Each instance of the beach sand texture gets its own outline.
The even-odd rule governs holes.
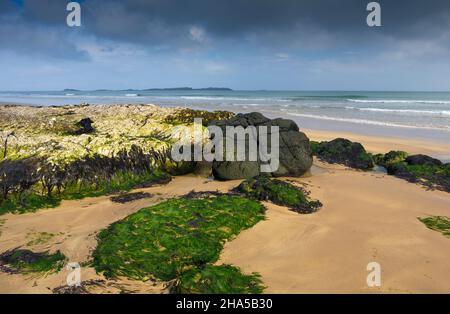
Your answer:
[[[450,240],[439,233],[428,229],[416,217],[435,215],[450,216],[450,194],[438,191],[428,191],[422,187],[384,174],[351,170],[341,166],[326,164],[316,160],[310,177],[290,179],[301,184],[306,184],[313,198],[321,200],[324,205],[319,212],[309,215],[300,215],[290,211],[286,208],[267,203],[267,220],[244,232],[231,242],[227,243],[218,263],[229,263],[241,267],[244,272],[260,272],[268,293],[337,293],[354,292],[358,293],[377,292],[395,293],[450,292]],[[22,215],[3,215],[4,224],[1,228],[0,252],[28,244],[35,234],[45,232],[57,234],[47,242],[31,246],[36,250],[61,250],[71,261],[86,262],[96,245],[95,236],[96,232],[138,210],[167,198],[185,194],[193,189],[197,191],[227,191],[237,185],[239,181],[217,182],[193,176],[177,177],[168,185],[136,190],[152,193],[154,197],[124,204],[113,204],[107,196],[73,201],[64,201],[60,207]],[[0,293],[51,293],[51,289],[65,284],[67,271],[39,278],[21,275],[11,275],[0,273]],[[111,293],[123,291],[142,293],[167,293],[164,283],[139,283],[120,278],[95,291],[101,293]],[[366,282],[367,264],[374,261],[381,265],[382,283],[381,288],[368,288]],[[82,280],[104,279],[91,268],[82,268]]]

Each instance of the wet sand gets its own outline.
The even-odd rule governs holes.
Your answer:
[[[337,166],[321,165],[322,171],[307,179],[295,179],[300,182],[307,182],[313,198],[320,199],[324,205],[319,212],[306,216],[298,215],[282,207],[268,204],[267,220],[240,234],[237,239],[227,244],[220,262],[238,265],[246,272],[260,272],[267,287],[267,293],[362,293],[375,292],[398,293],[450,293],[450,287],[450,239],[437,232],[428,229],[416,218],[429,215],[450,216],[450,194],[438,191],[427,191],[423,188],[387,175],[354,171]],[[366,269],[369,262],[378,262],[381,266],[382,287],[378,288],[368,288],[366,278],[369,273]]]

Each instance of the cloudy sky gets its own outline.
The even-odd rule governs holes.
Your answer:
[[[368,0],[93,0],[80,1],[82,13],[82,27],[69,28],[66,23],[66,0],[0,0],[0,90],[57,90],[66,88],[89,89],[115,89],[187,86],[197,87],[220,86],[238,89],[316,90],[450,90],[450,0],[379,0],[382,8],[382,27],[369,28],[366,23]]]

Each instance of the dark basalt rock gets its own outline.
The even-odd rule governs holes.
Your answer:
[[[321,142],[314,148],[318,157],[320,159],[329,163],[333,163],[342,164],[352,168],[366,170],[370,169],[374,167],[374,163],[371,155],[365,151],[364,147],[360,143],[352,142],[349,140],[341,138],[338,138],[329,142]]]
[[[93,133],[95,130],[92,125],[92,123],[95,123],[89,118],[85,118],[76,123],[76,125],[79,129],[73,132],[73,135],[77,135],[88,134]]]
[[[408,156],[405,160],[409,165],[418,165],[437,166],[441,166],[442,164],[443,163],[439,160],[426,155],[419,154],[417,155]]]
[[[269,148],[264,151],[270,151],[271,140],[270,137],[270,126],[279,126],[279,162],[279,167],[270,174],[274,176],[300,176],[307,172],[312,165],[312,154],[308,137],[304,133],[300,132],[298,126],[294,121],[280,118],[271,120],[259,113],[239,114],[228,120],[214,121],[208,124],[218,126],[222,129],[224,136],[224,143],[227,141],[226,127],[231,126],[235,127],[240,126],[246,128],[253,125],[257,128],[261,126],[267,126],[268,133],[268,139],[267,144]],[[214,161],[212,167],[214,178],[225,180],[251,178],[257,176],[261,173],[261,162],[258,155],[258,161]],[[256,134],[249,134],[256,141],[258,146],[263,144],[259,142],[257,130]],[[240,144],[246,144],[246,153],[248,153],[248,145],[249,139],[246,138],[245,143]],[[224,146],[224,156],[226,156],[225,145]]]
[[[440,161],[431,157],[424,155],[413,155],[402,159],[400,158],[394,159],[390,162],[383,164],[389,175],[393,175],[413,183],[419,183],[431,189],[437,189],[450,192],[450,168],[448,164],[444,164]],[[386,157],[382,158],[386,160]]]
[[[116,203],[120,203],[122,204],[138,200],[146,198],[150,198],[154,196],[153,195],[149,193],[143,192],[138,192],[134,193],[129,193],[123,194],[116,196],[110,198],[111,201]]]

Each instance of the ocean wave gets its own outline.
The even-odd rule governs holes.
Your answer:
[[[363,99],[367,98],[367,96],[361,95],[311,95],[307,96],[296,96],[284,98],[286,100],[294,101],[299,100],[326,100],[335,99],[340,100],[345,99],[343,100],[353,99],[357,100],[359,99]]]
[[[364,108],[346,107],[346,109],[352,109],[362,111],[382,112],[395,113],[405,113],[422,114],[439,115],[450,116],[450,111],[448,110],[424,110],[404,109],[396,109],[376,108]]]
[[[207,100],[228,101],[263,101],[268,102],[272,101],[279,102],[287,102],[291,100],[276,98],[255,98],[239,97],[235,97],[213,96],[173,96],[174,99],[178,98],[188,100]]]
[[[177,98],[189,100],[225,100],[236,101],[240,100],[257,101],[263,101],[267,99],[263,98],[253,98],[237,97],[233,97],[213,96],[180,96],[178,97],[174,96],[174,98]]]
[[[450,104],[450,101],[442,100],[395,100],[391,99],[383,100],[378,100],[358,99],[354,99],[350,98],[346,100],[350,102],[361,103],[392,103],[413,104]]]
[[[333,117],[320,115],[303,114],[297,113],[293,113],[285,112],[288,114],[294,116],[323,120],[335,121],[361,124],[370,125],[385,126],[390,127],[405,128],[422,129],[437,130],[441,130],[450,131],[450,126],[429,126],[409,125],[392,123],[373,120],[346,118]]]

